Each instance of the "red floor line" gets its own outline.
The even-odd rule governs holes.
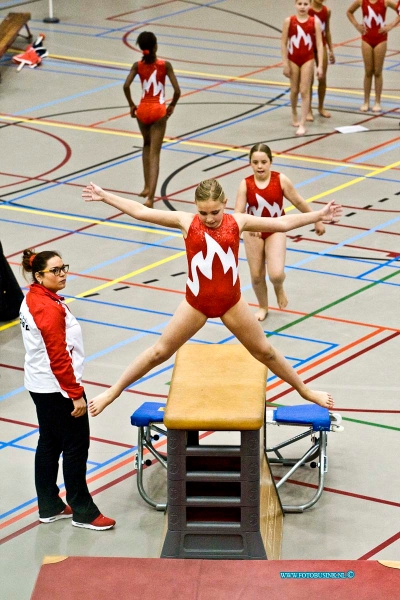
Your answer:
[[[361,212],[365,212],[384,213],[388,213],[399,214],[400,212],[399,210],[372,208],[367,208],[358,206],[342,204],[343,208],[355,210]]]
[[[123,16],[129,15],[135,13],[141,12],[161,6],[163,6],[167,4],[175,3],[178,1],[176,0],[164,0],[163,2],[159,2],[154,4],[151,4],[147,6],[143,6],[137,9],[134,9],[118,15],[114,15],[106,18],[106,20],[115,20]]]
[[[400,532],[398,532],[398,533],[389,538],[365,554],[361,556],[358,560],[366,560],[370,558],[379,552],[395,542],[400,539]]]
[[[27,125],[20,123],[14,123],[13,125],[20,128],[27,129],[33,131],[38,134],[46,135],[54,139],[60,143],[64,147],[65,151],[65,155],[61,162],[57,165],[49,170],[42,173],[37,176],[29,177],[25,177],[24,181],[16,182],[20,184],[34,180],[37,178],[47,175],[63,167],[70,159],[72,155],[72,150],[68,143],[60,137],[50,132],[31,127]],[[16,183],[11,183],[4,185],[0,186],[0,188],[5,188],[11,186],[16,185]]]
[[[324,487],[323,491],[354,498],[396,507],[400,507],[400,503],[388,500],[386,500],[374,497],[341,490],[334,488]],[[297,480],[289,479],[288,478],[287,482],[292,484],[314,489],[318,489],[317,485],[306,482],[302,482]],[[274,476],[274,479],[278,481],[281,479],[279,476]]]
[[[131,477],[137,474],[137,469],[134,470],[127,473],[110,482],[107,483],[91,492],[91,495],[94,496],[101,492],[106,490]],[[11,534],[0,540],[0,545],[12,539],[39,525],[41,521],[37,520],[35,522]],[[88,483],[89,483],[133,461],[134,457],[131,457],[111,467],[105,471],[95,476],[88,479]],[[15,517],[7,522],[0,525],[0,529],[5,527],[37,511],[37,505]],[[199,437],[200,440],[210,435],[215,432],[204,432]],[[166,443],[166,439],[165,439],[155,444],[155,448],[158,448]],[[59,495],[61,496],[65,496],[65,490]],[[156,463],[156,459],[152,460],[152,465]],[[147,465],[144,465],[144,469],[146,469]],[[145,450],[146,455],[149,452]]]
[[[69,236],[89,229],[98,225],[98,223],[91,223],[75,230],[67,232],[56,237],[51,239],[46,240],[46,241],[35,244],[35,249],[47,244],[63,239]],[[110,221],[121,216],[124,213],[118,213],[107,218],[103,221]],[[21,255],[24,250],[20,250],[6,257],[8,259],[17,255]],[[20,266],[20,262],[16,263],[17,262],[11,262],[9,263]],[[71,273],[79,277],[79,274],[71,272]]]
[[[336,348],[330,352],[324,355],[320,358],[301,368],[297,371],[299,375],[304,373],[312,369],[314,369],[318,366],[344,353],[349,351],[356,346],[366,342],[373,337],[384,332],[385,330],[379,327],[378,329],[367,334],[343,346]],[[267,385],[267,391],[271,392],[275,388],[280,386],[284,383],[282,379],[278,379],[272,383]]]
[[[370,413],[385,414],[400,414],[400,410],[391,410],[369,409],[347,408],[339,408],[335,407],[335,411],[344,412]]]
[[[36,527],[40,524],[40,520],[36,520],[36,521],[9,535],[1,539],[0,540],[0,545],[1,545],[9,541],[10,541],[16,537]]]
[[[371,147],[367,150],[363,149],[364,150],[355,154],[342,159],[344,162],[351,161],[358,157],[371,151],[373,151],[386,146],[400,139],[400,136],[393,138],[393,140],[384,142]]]
[[[128,444],[111,440],[90,436],[90,440],[102,443],[113,445],[130,449],[134,448],[133,444]]]
[[[378,341],[371,345],[342,360],[335,364],[317,373],[309,378],[304,380],[306,384],[316,379],[321,377],[327,373],[345,364],[367,352],[383,344],[400,335],[400,332],[396,332],[383,339]],[[275,401],[293,391],[293,388],[289,388],[277,394],[271,398],[267,398],[267,403],[275,402]],[[267,394],[268,392],[269,386],[267,386]],[[312,368],[312,365],[309,366]]]
[[[161,398],[165,399],[169,396],[168,395],[160,394],[145,392],[129,389],[125,389],[124,392],[138,395],[143,396],[157,398]],[[112,386],[109,384],[105,384],[86,380],[82,380],[82,383],[102,387],[109,388]]]
[[[329,321],[376,329],[379,328],[388,331],[400,331],[400,329],[386,326],[382,327],[379,325],[360,322],[323,315],[315,314],[312,318],[327,320]],[[131,287],[140,287],[155,291],[161,291],[161,292],[178,294],[182,296],[186,295],[184,290],[175,290],[151,285],[127,281],[123,281],[124,284]],[[268,310],[278,312],[302,316],[306,316],[308,313],[286,309],[281,309],[270,306]],[[99,277],[100,276],[81,274],[73,272],[70,273],[79,277],[101,281],[111,281],[111,279]],[[257,304],[249,302],[249,306],[257,308]],[[10,260],[10,264],[18,266],[20,264]],[[21,254],[21,250],[18,254]]]
[[[370,228],[360,227],[362,226],[349,225],[341,223],[335,223],[333,226],[335,227],[353,229],[351,230],[370,231]],[[399,232],[388,231],[382,230],[375,230],[374,233],[387,234],[387,235],[396,236],[400,236]],[[324,204],[323,202],[315,201],[315,204]]]
[[[385,250],[380,248],[366,247],[350,244],[344,244],[343,248],[351,248],[373,252],[386,254],[397,255],[397,253],[389,250]],[[320,243],[333,246],[337,245],[337,241],[333,242],[328,240],[323,240],[316,238],[299,237],[291,236],[287,236],[292,239],[296,244],[304,241],[311,242]],[[358,258],[356,254],[350,258],[356,259]],[[371,262],[375,257],[370,257]],[[398,254],[400,255],[400,250]]]
[[[36,424],[18,421],[16,420],[3,417],[0,417],[0,421],[23,426],[28,427],[35,429],[37,429],[40,427]]]
[[[235,64],[219,63],[206,61],[198,61],[186,59],[179,59],[175,56],[173,57],[165,56],[164,54],[159,57],[165,60],[170,60],[174,63],[183,63],[193,65],[205,65],[208,67],[222,67],[224,68],[233,67],[237,68],[237,63]],[[133,24],[130,30],[126,31],[122,38],[122,43],[128,48],[139,55],[141,51],[134,47],[129,41],[129,36],[143,26],[143,24],[139,22],[137,25]],[[265,65],[256,67],[253,63],[250,65],[246,64],[239,65],[243,68],[257,68],[257,72],[273,68],[273,66],[267,66]],[[152,22],[152,27],[154,24]]]
[[[107,439],[90,436],[90,440],[98,442],[117,446],[127,448],[133,448],[132,444],[128,444]],[[39,429],[39,426],[36,424],[29,423],[3,417],[0,417],[0,421],[32,428],[33,429]]]
[[[209,90],[222,85],[231,83],[256,74],[273,68],[278,65],[272,65],[270,66],[262,67],[247,73],[238,76],[234,76],[230,79],[226,79],[221,81],[218,81],[202,88],[198,88],[197,90],[193,90],[189,92],[184,93],[180,98],[186,97]],[[183,141],[185,138],[185,136],[182,136]],[[181,138],[177,138],[178,140]],[[215,78],[218,79],[218,77]]]
[[[287,149],[283,152],[279,153],[276,153],[283,157],[289,152],[293,152],[299,149],[323,140],[333,135],[335,135],[339,132],[333,131],[334,132],[329,132],[325,134],[323,134],[317,137],[314,137],[311,139],[298,144]],[[295,156],[301,156],[305,157],[308,155],[301,154],[297,154],[296,152]]]
[[[184,25],[177,25],[153,22],[151,26],[156,26],[161,28],[165,28],[176,29],[187,31],[196,31],[200,32],[213,33],[238,36],[258,38],[265,40],[280,40],[280,36],[276,35],[255,34],[248,32],[245,33],[237,31],[232,31],[206,28],[196,27]],[[133,26],[137,26],[135,30],[143,26],[140,22],[121,19],[118,19],[118,21],[124,23],[129,24]],[[210,63],[210,66],[213,66],[213,63]]]

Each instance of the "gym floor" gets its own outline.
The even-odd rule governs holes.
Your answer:
[[[307,226],[288,235],[286,290],[290,301],[287,310],[279,310],[271,289],[269,315],[263,326],[293,365],[316,388],[330,391],[343,418],[344,433],[328,435],[329,468],[322,497],[313,510],[285,516],[282,559],[400,559],[399,505],[399,303],[400,209],[399,113],[400,27],[389,34],[381,114],[361,113],[363,73],[359,35],[346,18],[347,0],[326,3],[332,8],[331,28],[337,63],[329,67],[326,106],[333,116],[327,120],[316,115],[305,136],[297,138],[290,124],[289,86],[281,67],[280,34],[284,18],[294,12],[293,1],[225,0],[114,1],[53,3],[57,24],[44,24],[49,4],[44,1],[0,3],[0,18],[12,11],[31,11],[30,26],[34,37],[43,31],[49,55],[38,68],[17,70],[10,51],[1,59],[1,110],[0,237],[5,254],[22,287],[27,290],[19,266],[23,248],[58,249],[71,268],[65,294],[82,326],[87,357],[84,380],[89,399],[114,382],[128,362],[157,339],[183,296],[187,271],[182,237],[178,232],[141,224],[103,205],[83,202],[80,189],[91,180],[116,193],[136,200],[142,187],[141,138],[136,122],[132,120],[121,88],[132,63],[141,57],[134,43],[139,32],[150,29],[158,36],[159,57],[171,60],[183,94],[169,123],[162,153],[156,208],[194,211],[193,192],[199,180],[217,176],[225,190],[232,210],[239,181],[250,173],[247,152],[255,142],[266,142],[274,151],[274,168],[286,174],[316,210],[333,198],[344,205],[344,217],[320,238]],[[88,467],[88,484],[102,512],[118,521],[114,531],[97,532],[73,528],[68,520],[39,526],[33,475],[37,430],[35,408],[23,384],[24,352],[18,323],[0,323],[0,372],[1,564],[3,595],[7,600],[29,598],[44,555],[158,557],[165,516],[146,505],[137,492],[135,462],[137,431],[130,424],[130,414],[146,400],[166,401],[173,359],[132,386],[104,413],[91,420],[91,446]],[[316,472],[306,466],[282,491],[285,503],[307,499],[316,483]],[[236,343],[218,319],[211,319],[191,342],[195,343]],[[299,404],[297,395],[270,374],[266,398],[271,404]],[[165,471],[157,464],[145,470],[146,485],[160,502],[166,498]],[[245,255],[241,247],[240,274],[244,297],[255,307]],[[342,134],[335,127],[362,125],[362,132]],[[281,429],[269,428],[269,443],[282,436]],[[141,87],[135,81],[132,94],[138,101]],[[14,49],[25,49],[24,39],[18,37]]]

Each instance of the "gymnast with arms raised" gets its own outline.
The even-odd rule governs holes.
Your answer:
[[[169,358],[185,343],[199,331],[209,318],[219,317],[226,326],[255,358],[267,366],[270,371],[293,387],[304,399],[330,409],[334,405],[332,396],[328,393],[309,389],[282,355],[272,347],[259,323],[241,294],[238,272],[238,256],[241,231],[266,232],[284,232],[320,221],[336,222],[342,214],[342,207],[331,201],[322,210],[301,214],[287,215],[275,218],[259,217],[241,213],[224,214],[227,199],[219,182],[213,179],[201,182],[196,189],[195,196],[197,214],[180,211],[167,211],[151,209],[135,201],[128,200],[110,193],[92,183],[83,190],[82,197],[87,201],[101,201],[138,220],[181,230],[185,241],[188,263],[188,277],[186,289],[186,297],[180,304],[161,336],[155,344],[140,354],[127,368],[115,384],[88,403],[90,415],[96,416],[100,413],[121,394],[123,390]]]

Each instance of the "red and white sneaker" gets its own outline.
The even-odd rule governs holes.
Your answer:
[[[108,518],[100,514],[97,518],[90,523],[82,523],[72,520],[72,525],[78,527],[89,529],[98,530],[105,530],[110,529],[114,527],[116,523],[116,521],[110,518]]]
[[[51,523],[53,522],[61,519],[72,518],[73,514],[72,510],[67,504],[65,508],[62,512],[61,512],[56,515],[46,518],[39,517],[39,521],[43,523]]]

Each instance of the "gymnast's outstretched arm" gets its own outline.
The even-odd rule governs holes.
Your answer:
[[[103,202],[140,221],[143,221],[167,227],[177,228],[186,233],[193,218],[192,214],[179,211],[164,211],[146,207],[139,202],[121,197],[104,190],[92,182],[82,190],[82,196],[86,202],[99,201]]]
[[[234,217],[238,223],[240,231],[265,232],[285,232],[320,221],[326,221],[332,223],[337,222],[342,214],[343,210],[341,205],[337,205],[334,201],[330,201],[324,208],[319,211],[314,211],[300,214],[288,215],[273,218],[269,217],[258,217],[246,214],[238,213],[234,213]]]

